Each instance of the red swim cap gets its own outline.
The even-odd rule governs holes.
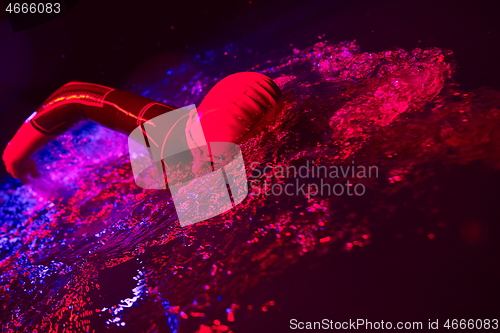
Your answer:
[[[264,115],[276,106],[278,100],[282,93],[280,89],[273,80],[265,75],[254,72],[242,72],[227,76],[214,86],[208,93],[198,108],[199,119],[191,116],[186,129],[186,135],[188,139],[188,143],[194,154],[199,155],[193,150],[204,145],[204,141],[200,135],[197,122],[201,123],[206,142],[222,142],[241,143]],[[199,154],[202,160],[206,159],[207,152],[200,151]],[[212,153],[217,155],[217,151]]]

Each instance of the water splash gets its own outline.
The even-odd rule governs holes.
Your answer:
[[[449,165],[481,160],[496,168],[500,165],[497,128],[491,123],[500,119],[500,94],[484,88],[465,95],[453,82],[454,62],[450,51],[436,48],[363,53],[353,41],[336,44],[322,42],[304,50],[293,50],[286,58],[263,61],[251,69],[272,76],[284,91],[284,97],[277,111],[263,121],[252,139],[242,145],[250,180],[253,164],[263,171],[267,165],[301,167],[308,161],[318,165],[376,165],[380,170],[380,178],[359,180],[368,190],[362,197],[338,196],[267,196],[253,192],[238,208],[207,221],[184,228],[179,227],[169,191],[142,190],[134,184],[127,153],[125,137],[94,124],[80,124],[48,145],[35,156],[42,175],[30,185],[22,185],[11,179],[4,180],[0,194],[2,217],[0,242],[1,258],[2,332],[26,331],[37,332],[111,331],[160,332],[183,330],[226,331],[253,311],[267,311],[275,305],[275,301],[239,307],[240,296],[266,277],[277,276],[299,261],[333,251],[347,251],[370,244],[373,226],[383,217],[392,216],[397,209],[390,199],[408,189],[421,188],[433,173]],[[214,73],[213,67],[229,54],[240,55],[236,46],[219,55],[209,52],[166,72],[162,82],[136,85],[134,90],[151,98],[180,106],[197,102],[226,72]],[[427,201],[426,211],[430,216],[435,206]],[[275,182],[285,184],[294,180],[271,178]]]

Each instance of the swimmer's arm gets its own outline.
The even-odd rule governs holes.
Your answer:
[[[38,108],[36,113],[25,122],[7,146],[3,154],[3,158],[7,171],[16,178],[26,182],[28,175],[37,176],[35,164],[30,158],[32,154],[56,136],[63,133],[81,120],[90,120],[117,131],[128,134],[143,122],[176,108],[149,99],[133,93],[96,84],[74,81],[66,84],[58,89]]]

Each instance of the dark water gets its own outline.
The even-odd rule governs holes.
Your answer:
[[[436,48],[362,53],[354,41],[335,44],[320,42],[304,50],[295,49],[283,58],[272,58],[246,67],[272,76],[285,93],[278,109],[262,122],[254,138],[242,144],[251,192],[242,204],[223,215],[183,228],[179,227],[169,191],[140,190],[133,182],[125,137],[94,124],[83,123],[50,143],[35,158],[43,176],[26,186],[8,178],[2,185],[1,200],[2,227],[1,254],[2,332],[85,332],[96,331],[157,332],[199,332],[254,331],[251,321],[264,322],[264,318],[281,318],[289,300],[300,298],[301,281],[294,269],[301,269],[304,276],[327,258],[370,248],[375,236],[379,244],[386,239],[400,239],[407,244],[439,243],[459,229],[457,238],[475,248],[487,247],[489,221],[499,216],[494,204],[498,198],[500,155],[500,93],[487,88],[464,93],[454,81],[455,63],[451,51]],[[232,71],[228,67],[222,72],[213,69],[227,57],[243,57],[249,51],[228,45],[222,52],[208,52],[163,73],[161,80],[131,79],[130,89],[156,100],[179,106],[199,102],[211,86]],[[283,280],[283,290],[254,298],[247,292]],[[336,303],[331,293],[326,298],[316,297],[316,304]],[[293,196],[278,192],[288,184]],[[328,176],[318,171],[318,166],[328,167]],[[312,314],[311,310],[296,309],[297,313]],[[301,169],[303,175],[285,171]],[[391,302],[381,296],[380,304]],[[319,188],[325,192],[312,195]]]

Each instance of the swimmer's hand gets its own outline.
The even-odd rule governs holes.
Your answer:
[[[25,184],[29,182],[30,178],[39,178],[40,175],[37,169],[36,164],[34,160],[30,158],[24,160],[18,161],[9,160],[4,153],[3,158],[6,168],[7,172],[9,172],[13,177],[18,179]]]
[[[15,178],[19,179],[24,183],[28,183],[30,178],[37,178],[40,176],[37,170],[35,162],[30,158],[33,153],[53,138],[53,135],[47,135],[40,132],[33,127],[29,121],[23,124],[4,150],[2,157],[4,163],[7,171]]]

